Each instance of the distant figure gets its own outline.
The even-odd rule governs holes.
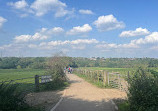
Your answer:
[[[68,73],[72,73],[72,68],[70,66],[68,69]]]

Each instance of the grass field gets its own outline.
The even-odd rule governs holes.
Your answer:
[[[130,74],[131,73],[136,70],[133,68],[113,68],[99,67],[81,67],[81,69],[95,70],[104,70],[108,72],[118,72],[122,75],[127,75],[128,74],[128,70]]]
[[[138,69],[136,68],[113,68],[99,67],[81,67],[80,69],[94,70],[103,70],[109,72],[118,72],[121,74],[119,75],[125,76],[123,75],[128,75],[128,70],[129,72],[130,76],[131,75]],[[155,73],[158,74],[158,68],[148,68],[148,69],[156,71]]]
[[[0,69],[0,81],[5,81],[18,79],[22,78],[33,77],[36,75],[44,75],[45,74],[45,70],[33,69]]]

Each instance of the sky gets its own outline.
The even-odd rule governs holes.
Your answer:
[[[143,57],[158,58],[158,6],[157,8],[158,0],[0,0],[0,57],[35,57],[52,56],[53,54],[61,52],[68,56],[75,57],[106,57],[104,58],[115,57],[141,58]]]

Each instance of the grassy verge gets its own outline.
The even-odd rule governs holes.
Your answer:
[[[43,75],[45,74],[45,70],[35,69],[0,69],[0,82],[4,81],[8,81],[18,79],[32,77],[34,78],[25,79],[21,80],[17,80],[14,82],[8,83],[10,82],[6,82],[6,85],[9,85],[9,83],[11,87],[13,84],[16,88],[16,90],[14,90],[15,94],[19,93],[26,94],[31,92],[35,92],[35,83],[34,85],[35,81],[34,76],[37,75]],[[44,92],[45,91],[62,90],[66,88],[68,85],[69,87],[69,83],[66,81],[58,84],[58,81],[54,82],[52,82],[48,83],[40,84],[40,91]],[[39,106],[34,107],[26,105],[26,106],[19,110],[26,111],[42,111],[44,110],[43,107]],[[3,99],[4,96],[7,101],[10,101],[10,98],[6,98],[9,97],[6,93],[1,90],[0,93],[2,93],[5,95],[1,97],[0,98],[1,99],[2,99],[1,101],[0,99],[0,104],[3,100]],[[8,90],[6,86],[6,90],[8,93],[8,95],[11,95],[12,93],[9,88]],[[15,100],[15,98],[14,97],[11,101]],[[8,105],[3,105],[4,107]],[[10,105],[13,106],[15,105]],[[16,110],[18,111],[17,108]]]
[[[99,81],[96,80],[88,77],[82,74],[73,73],[87,81],[88,82],[100,88],[112,88],[106,84],[103,84],[103,82]]]

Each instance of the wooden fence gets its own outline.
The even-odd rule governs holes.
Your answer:
[[[116,88],[121,90],[122,91],[127,91],[128,84],[127,83],[126,78],[125,80],[126,76],[122,76],[119,72],[110,72],[112,73],[103,70],[99,70],[93,71],[95,70],[88,70],[76,69],[73,71],[77,74],[80,74],[85,76],[87,78],[95,82],[98,82],[105,86],[107,86],[107,85],[113,88]]]
[[[7,84],[18,85],[18,90],[21,91],[25,94],[32,92],[39,91],[40,91],[40,86],[44,84],[46,84],[51,81],[52,81],[51,76],[49,75],[44,75],[40,76],[42,75],[38,76],[40,75],[36,75],[33,77],[22,78],[11,80],[5,81],[1,81],[0,84],[5,84],[3,83]]]

